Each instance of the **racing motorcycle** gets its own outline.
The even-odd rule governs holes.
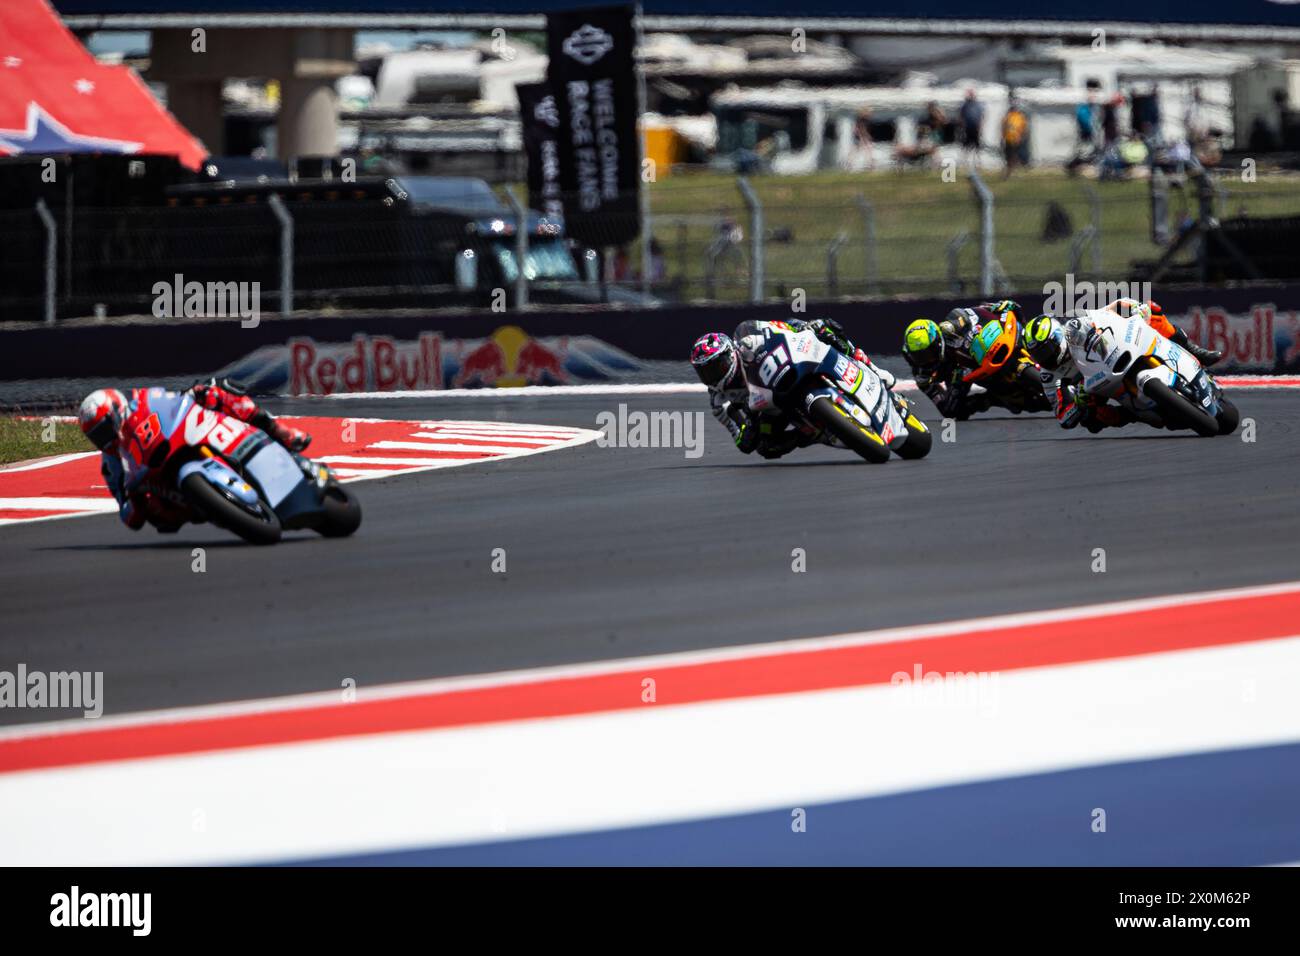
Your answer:
[[[220,411],[204,408],[189,394],[151,390],[143,395],[122,428],[122,449],[144,467],[131,487],[144,485],[163,498],[180,523],[207,521],[257,545],[277,543],[284,529],[310,528],[327,537],[341,537],[355,533],[361,522],[361,506],[324,464],[293,454],[256,427]]]
[[[971,341],[969,353],[978,366],[964,374],[964,381],[978,384],[986,389],[994,402],[1018,415],[1021,411],[1049,411],[1053,407],[1043,389],[1038,368],[1021,343],[1018,322],[1014,312],[1008,311],[984,323]]]
[[[853,451],[868,462],[884,463],[892,452],[905,460],[922,458],[930,451],[933,439],[927,427],[912,412],[908,402],[885,387],[873,369],[864,366],[818,339],[813,331],[800,331],[775,323],[758,333],[745,337],[738,343],[749,393],[749,408],[759,414],[772,408],[784,413],[807,429],[820,433],[823,443]]]
[[[1142,313],[1126,319],[1107,311],[1090,312],[1087,322],[1075,318],[1066,324],[1067,341],[1082,379],[1083,390],[1088,394],[1115,399],[1131,408],[1141,422],[1157,427],[1192,430],[1202,437],[1231,434],[1237,427],[1241,416],[1236,406],[1224,396],[1222,388],[1194,356],[1150,327]]]

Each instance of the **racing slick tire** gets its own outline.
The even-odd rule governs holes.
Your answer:
[[[1146,397],[1155,403],[1167,425],[1176,428],[1190,428],[1202,437],[1213,437],[1220,434],[1220,424],[1213,415],[1195,405],[1162,381],[1154,380],[1147,382],[1144,390]]]
[[[324,494],[323,505],[325,517],[314,529],[324,537],[345,537],[355,532],[360,526],[362,519],[362,511],[359,501],[340,486],[334,485],[327,488]]]
[[[251,544],[264,545],[277,543],[281,539],[282,529],[279,518],[264,502],[260,502],[262,514],[255,514],[241,503],[223,494],[200,474],[191,474],[185,478],[181,484],[182,491],[186,497],[212,524],[230,531]]]
[[[925,457],[930,451],[932,447],[932,435],[924,424],[913,414],[908,409],[903,416],[907,430],[907,437],[901,445],[893,449],[894,453],[906,460],[913,460]]]
[[[813,403],[808,412],[810,418],[823,426],[843,444],[866,461],[877,464],[889,461],[890,449],[880,436],[856,422],[849,414],[828,398],[819,397]]]
[[[1233,434],[1240,422],[1240,412],[1232,402],[1225,398],[1220,398],[1219,409],[1216,419],[1219,427],[1218,435],[1224,435]]]

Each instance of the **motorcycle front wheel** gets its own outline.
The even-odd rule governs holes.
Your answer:
[[[213,485],[201,474],[191,474],[181,482],[181,489],[188,501],[206,517],[212,524],[230,531],[249,543],[260,545],[273,544],[280,541],[282,530],[279,518],[264,502],[260,502],[260,513],[255,513],[242,503],[223,493]]]
[[[1219,410],[1216,417],[1219,427],[1219,435],[1225,435],[1233,433],[1240,423],[1240,414],[1235,404],[1225,398],[1221,398],[1219,402]]]
[[[890,458],[890,449],[879,435],[861,425],[829,398],[821,397],[814,401],[808,412],[809,418],[821,425],[848,448],[870,463],[884,463]]]
[[[325,537],[344,537],[352,534],[359,528],[362,518],[361,507],[357,499],[340,486],[334,485],[326,489],[323,500],[324,518],[315,530]]]
[[[924,424],[914,415],[909,412],[904,419],[908,434],[902,445],[893,450],[900,457],[907,460],[913,460],[925,457],[930,451],[932,447],[932,436]]]
[[[1220,434],[1220,424],[1213,415],[1195,405],[1162,381],[1152,380],[1145,385],[1144,394],[1158,407],[1162,420],[1176,428],[1190,428],[1202,437],[1213,437]]]

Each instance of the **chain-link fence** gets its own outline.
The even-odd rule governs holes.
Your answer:
[[[741,182],[707,174],[666,181],[652,189],[653,232],[664,263],[663,287],[682,299],[742,300],[787,298],[801,290],[810,298],[906,294],[980,295],[1040,291],[1051,282],[1145,282],[1166,256],[1165,281],[1206,282],[1256,278],[1300,278],[1296,215],[1300,215],[1300,179],[1284,175],[1247,180],[1238,175],[1205,178],[1213,197],[1207,206],[1200,201],[1201,179],[1197,174],[1106,182],[1047,173],[986,180],[952,169],[862,176],[758,177],[747,182],[758,202],[747,204]],[[1220,267],[1235,231],[1244,254],[1257,264],[1258,276]],[[1212,265],[1202,279],[1198,265],[1203,253]]]
[[[329,307],[460,306],[503,308],[611,301],[633,305],[642,290],[666,301],[765,301],[911,294],[968,297],[1036,292],[1057,281],[1213,282],[1300,278],[1300,178],[1161,174],[1149,180],[1098,181],[1036,172],[983,181],[963,170],[950,169],[741,178],[720,172],[681,172],[649,185],[652,245],[644,260],[639,242],[600,253],[540,222],[504,210],[519,208],[503,187],[501,209],[488,215],[406,207],[386,200],[293,190],[225,202],[218,197],[166,207],[32,209],[0,211],[0,317],[32,320],[101,314],[162,314],[172,317],[210,314],[209,287],[245,297],[255,291],[260,311]],[[521,237],[514,226],[522,219],[530,224]],[[650,283],[642,283],[643,263],[650,265]]]

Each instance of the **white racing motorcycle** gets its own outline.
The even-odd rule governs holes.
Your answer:
[[[820,434],[824,444],[851,450],[870,463],[884,463],[892,453],[909,460],[924,457],[931,449],[932,437],[924,423],[911,412],[908,402],[885,387],[874,370],[820,341],[813,331],[797,331],[786,323],[773,322],[758,333],[746,336],[738,343],[749,393],[749,409],[760,414],[775,408]]]
[[[1221,387],[1193,355],[1151,328],[1144,313],[1126,319],[1103,309],[1066,323],[1066,338],[1086,393],[1126,404],[1143,423],[1172,430],[1190,429],[1203,437],[1231,434],[1239,424],[1240,412],[1223,394]]]

